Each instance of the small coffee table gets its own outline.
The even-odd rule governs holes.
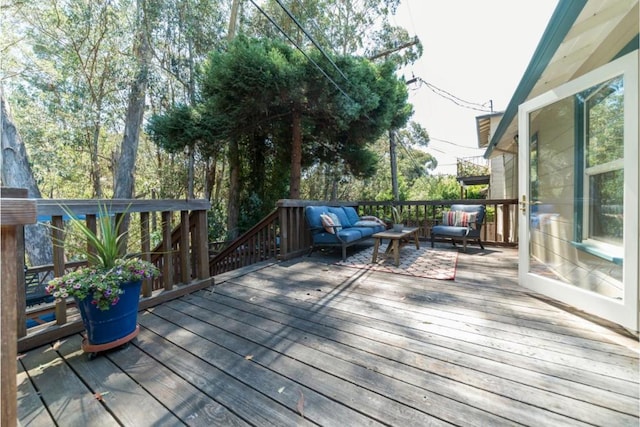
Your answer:
[[[389,239],[389,243],[385,251],[386,257],[393,255],[394,259],[395,265],[399,267],[399,254],[401,247],[408,243],[411,237],[415,243],[416,249],[419,249],[418,227],[407,227],[400,231],[387,230],[385,231],[376,233],[371,236],[375,239],[375,243],[371,262],[374,263],[377,261],[378,251],[382,239]]]

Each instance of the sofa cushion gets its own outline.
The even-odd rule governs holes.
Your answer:
[[[347,206],[343,206],[342,208],[349,222],[349,226],[353,227],[361,218],[359,216],[355,208],[353,207]]]
[[[309,225],[313,232],[318,232],[323,229],[323,225],[321,221],[321,215],[327,211],[327,206],[305,206],[305,216]]]
[[[351,226],[351,224],[345,212],[342,208],[343,207],[328,207],[327,209],[329,213],[332,213],[336,215],[339,222],[342,227],[346,228]]]
[[[355,227],[377,227],[381,225],[376,221],[370,220],[359,220],[352,225]]]
[[[375,227],[353,227],[349,229],[351,229],[359,231],[362,237],[367,237],[372,235],[377,231]]]
[[[337,236],[326,232],[322,232],[314,235],[313,240],[315,244],[338,244],[341,242],[348,243],[356,241],[362,238],[362,234],[358,229],[350,228],[344,228],[338,232]],[[339,236],[340,240],[336,237]]]

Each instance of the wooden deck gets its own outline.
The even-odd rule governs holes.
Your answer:
[[[483,252],[470,248],[467,254],[460,253],[456,281],[427,280],[332,265],[340,256],[322,255],[217,275],[216,286],[140,313],[141,334],[128,346],[90,360],[80,351],[80,335],[20,355],[18,379],[18,409],[21,426],[59,426],[288,425],[335,425],[339,426],[384,425],[409,426],[444,425],[514,425],[553,426],[570,425],[637,426],[639,421],[638,341],[633,337],[528,292],[517,285],[517,250],[490,248]]]

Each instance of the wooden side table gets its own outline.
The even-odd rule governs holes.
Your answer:
[[[374,249],[371,262],[374,263],[377,261],[379,247],[382,239],[389,239],[389,243],[385,251],[386,257],[393,256],[395,265],[399,267],[399,254],[401,247],[408,243],[412,237],[418,250],[419,248],[418,227],[408,227],[400,231],[387,230],[382,232],[376,233],[371,236],[375,239]]]

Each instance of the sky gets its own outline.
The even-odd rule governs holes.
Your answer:
[[[489,109],[489,101],[493,102],[493,110],[497,112],[505,110],[528,65],[557,4],[557,0],[402,0],[398,10],[391,23],[405,28],[411,36],[417,35],[423,45],[423,55],[417,62],[401,71],[407,80],[414,76],[464,101]],[[485,149],[477,149],[478,144],[475,117],[490,113],[462,107],[435,93],[426,83],[409,85],[409,100],[414,106],[415,113],[411,120],[418,122],[427,130],[431,139],[427,152],[435,156],[439,164],[435,174],[456,174],[455,162],[458,157],[482,156]]]

